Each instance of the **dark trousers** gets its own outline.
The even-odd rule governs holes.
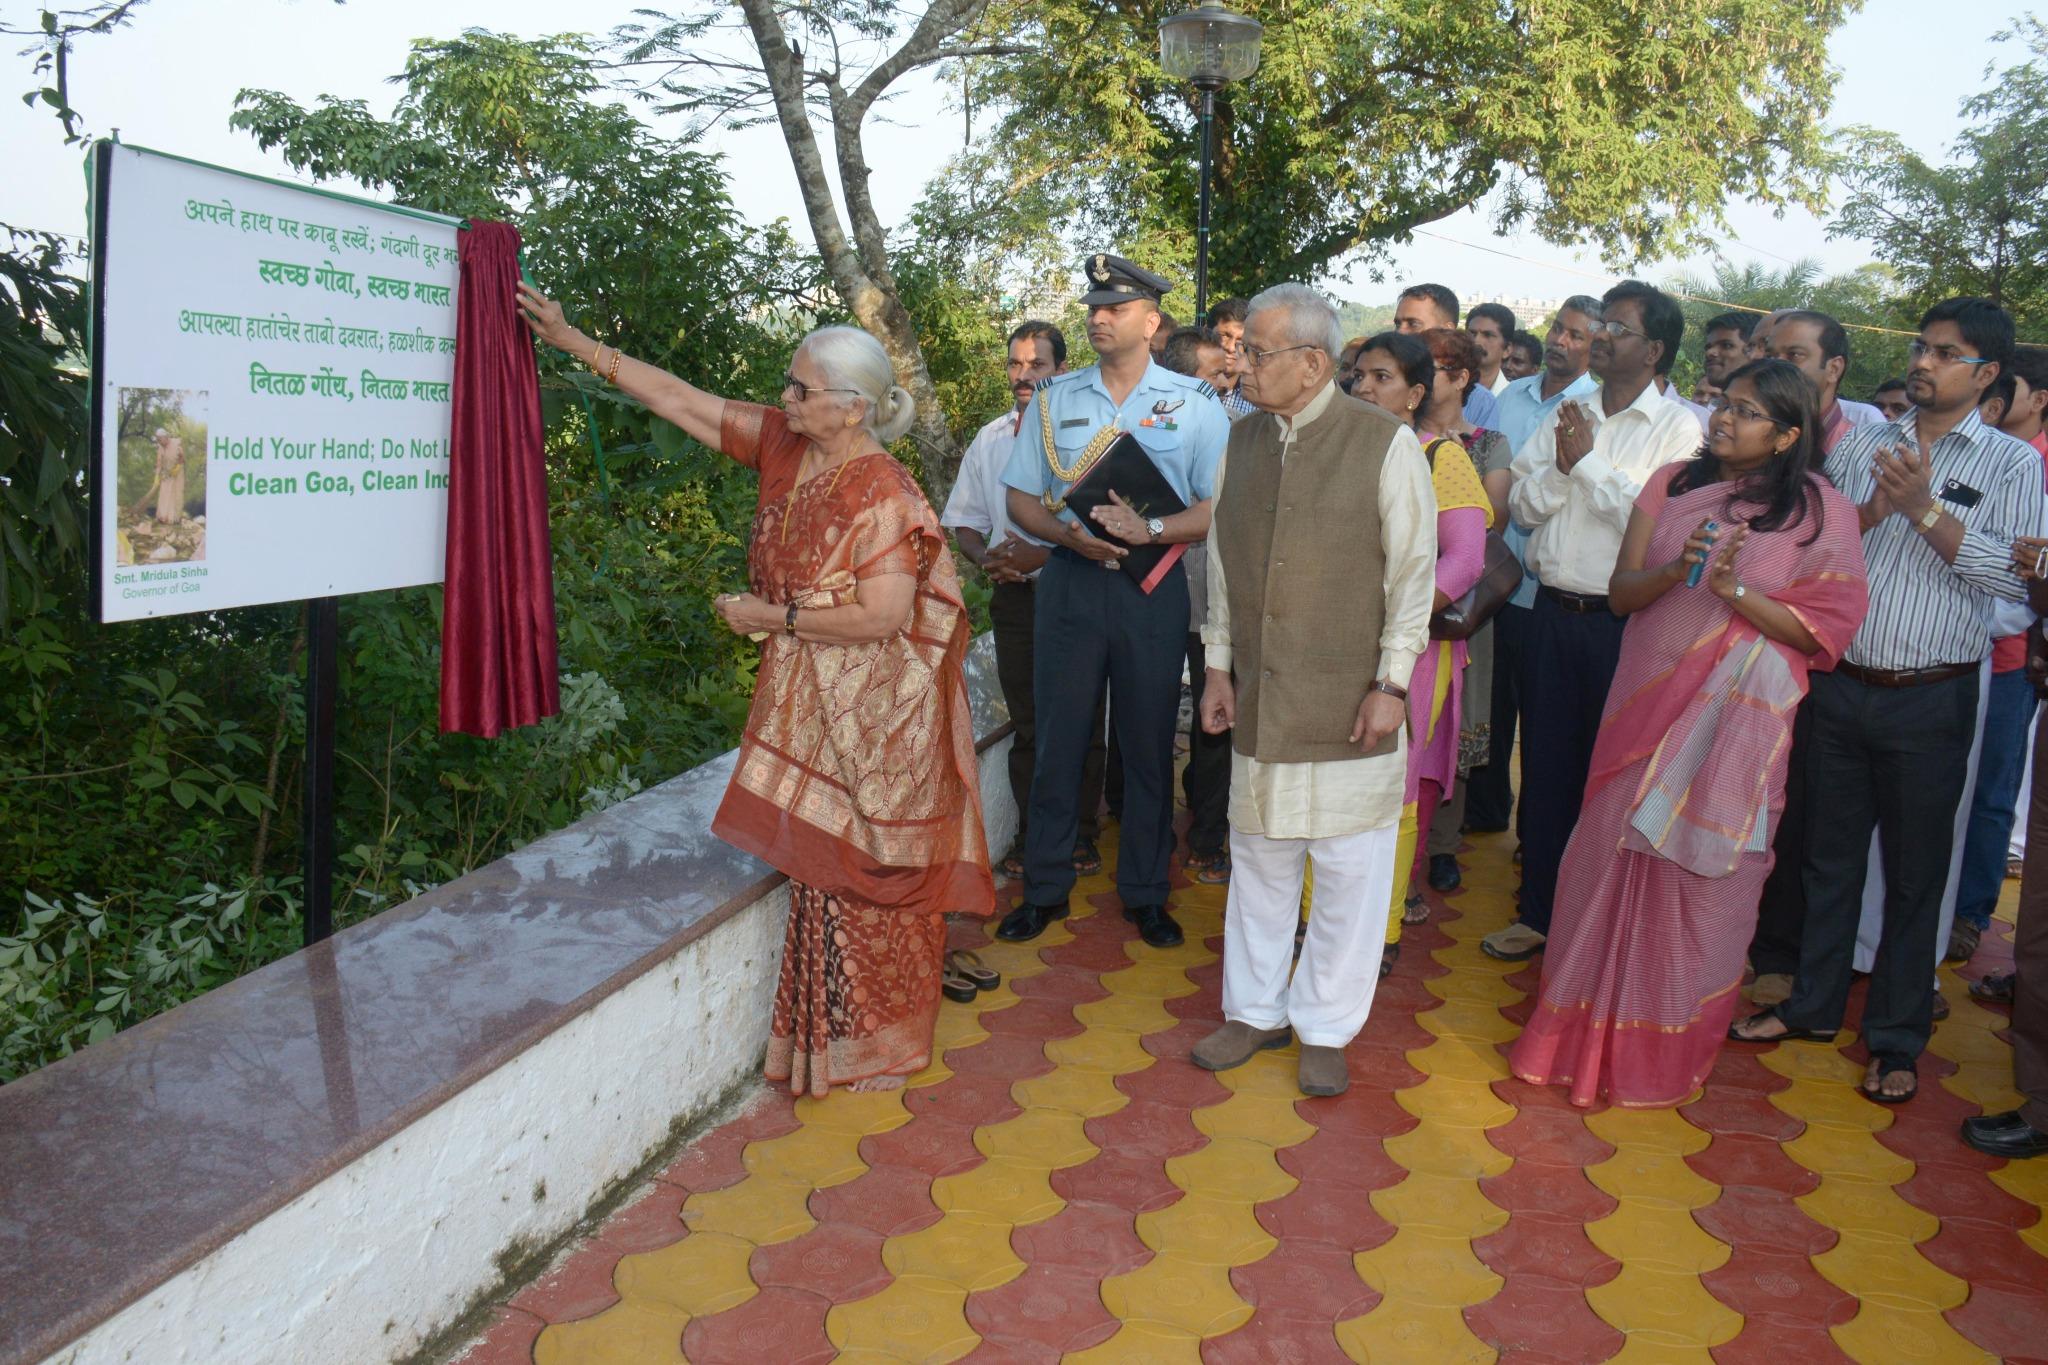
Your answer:
[[[2027,820],[2027,841],[2014,944],[2016,980],[2011,1032],[2014,1056],[2014,1083],[2025,1098],[2021,1111],[2029,1125],[2048,1132],[2048,756],[2048,724],[2037,729],[2033,750],[2034,780]]]
[[[2027,760],[2027,729],[2039,704],[2023,668],[1991,675],[1977,775],[1966,832],[1957,893],[1956,918],[1983,930],[1989,926],[2003,884],[2018,793]]]
[[[1078,829],[1078,800],[1097,702],[1106,680],[1112,695],[1112,717],[1124,766],[1124,799],[1117,867],[1117,889],[1127,907],[1165,904],[1173,836],[1172,768],[1173,741],[1190,612],[1185,572],[1177,565],[1149,596],[1129,576],[1060,549],[1048,561],[1036,584],[1034,691],[1037,746],[1025,848],[1026,900],[1041,905],[1064,903],[1076,880],[1071,857]]]
[[[1008,760],[1008,774],[1020,820],[1017,847],[1022,849],[1028,829],[1029,805],[1036,750],[1036,717],[1033,694],[1033,673],[1035,626],[1035,584],[1028,582],[994,584],[990,603],[999,685],[1011,718],[1014,737]],[[1100,697],[1091,726],[1092,739],[1084,758],[1078,805],[1078,839],[1092,843],[1098,838],[1106,745],[1104,739],[1104,708]]]
[[[1757,924],[1748,954],[1757,974],[1792,975],[1797,972],[1806,913],[1804,886],[1807,818],[1808,765],[1810,760],[1811,704],[1803,701],[1795,713],[1789,752],[1784,808],[1772,843],[1773,863],[1761,893]]]
[[[1562,855],[1578,817],[1606,697],[1616,669],[1625,622],[1608,611],[1573,612],[1539,592],[1522,657],[1523,735],[1523,789],[1519,819],[1522,850],[1521,922],[1547,936]]]
[[[1932,979],[1939,917],[1953,850],[1953,831],[1975,729],[1978,679],[1974,670],[1955,679],[1909,688],[1878,688],[1836,672],[1816,674],[1811,683],[1806,846],[1803,878],[1807,912],[1794,991],[1779,1013],[1788,1025],[1821,1030],[1839,1028],[1846,1008],[1873,827],[1877,832],[1885,883],[1881,939],[1871,971],[1861,1033],[1873,1057],[1910,1062],[1924,1050],[1932,1025]]]
[[[1190,815],[1188,838],[1190,854],[1213,855],[1224,851],[1228,838],[1227,815],[1231,766],[1231,731],[1212,736],[1202,729],[1200,711],[1206,676],[1205,650],[1199,634],[1191,631],[1187,637],[1187,662],[1193,708],[1189,756],[1182,775],[1183,790]]]
[[[1493,619],[1494,657],[1490,721],[1490,757],[1486,766],[1472,770],[1466,780],[1465,824],[1480,830],[1506,829],[1510,825],[1515,806],[1511,772],[1521,697],[1521,667],[1532,610],[1508,604]]]

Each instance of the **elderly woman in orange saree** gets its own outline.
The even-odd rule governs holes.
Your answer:
[[[1784,797],[1791,724],[1812,669],[1832,669],[1863,619],[1868,597],[1857,510],[1818,474],[1817,393],[1789,363],[1765,359],[1735,372],[1700,456],[1654,473],[1636,504],[1610,587],[1611,609],[1630,617],[1591,765],[1584,805],[1564,855],[1538,1005],[1509,1057],[1522,1081],[1567,1085],[1574,1105],[1667,1106],[1685,1102],[1711,1070],[1732,1017]],[[1706,565],[1698,587],[1686,586],[1694,565]]]
[[[792,356],[779,409],[722,399],[588,338],[565,322],[559,306],[522,284],[520,304],[537,336],[577,357],[700,441],[760,473],[760,491],[749,549],[750,591],[721,597],[715,605],[733,631],[764,638],[756,687],[734,774],[712,830],[790,877],[791,905],[765,1072],[800,1093],[893,1088],[929,1063],[945,959],[945,913],[989,914],[995,908],[963,670],[970,628],[940,523],[913,478],[883,447],[908,429],[914,412],[878,341],[853,327],[814,331]]]

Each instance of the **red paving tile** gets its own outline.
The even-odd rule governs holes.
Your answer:
[[[750,1142],[767,1140],[793,1132],[802,1124],[795,1114],[793,1097],[780,1088],[771,1088],[749,1103],[725,1128]]]
[[[719,1128],[699,1138],[671,1164],[656,1174],[656,1180],[673,1184],[688,1192],[712,1191],[725,1188],[746,1176],[742,1151],[749,1140],[744,1133],[726,1128]]]
[[[1351,1082],[1350,1093],[1362,1089],[1389,1091],[1404,1089],[1421,1083],[1426,1077],[1407,1058],[1407,1048],[1366,1043],[1362,1039],[1346,1049],[1346,1060]]]
[[[979,1078],[1006,1092],[1009,1086],[1019,1080],[1047,1073],[1054,1065],[1043,1053],[1043,1040],[1011,1034],[995,1034],[985,1041],[949,1051],[945,1057],[945,1065],[959,1077]],[[931,1088],[940,1089],[955,1082],[949,1080]]]
[[[1782,1254],[1816,1256],[1832,1247],[1839,1240],[1835,1231],[1819,1224],[1782,1192],[1753,1186],[1724,1185],[1717,1201],[1693,1212],[1694,1220],[1706,1232],[1729,1245]]]
[[[1400,1105],[1393,1093],[1376,1087],[1359,1085],[1355,1082],[1343,1095],[1327,1098],[1306,1099],[1297,1102],[1296,1112],[1320,1130],[1354,1139],[1380,1140],[1407,1132],[1418,1126],[1420,1120]]]
[[[1113,1153],[1103,1153],[1081,1165],[1052,1172],[1049,1184],[1062,1198],[1106,1204],[1133,1214],[1159,1209],[1177,1202],[1186,1193],[1169,1179],[1160,1163]]]
[[[546,1324],[541,1318],[520,1310],[502,1306],[494,1310],[491,1324],[456,1361],[454,1365],[532,1365],[532,1347]]]
[[[749,1273],[756,1284],[764,1288],[772,1286],[804,1290],[834,1303],[857,1300],[875,1294],[893,1278],[881,1259],[884,1236],[872,1230],[841,1223],[822,1223],[791,1241],[756,1248],[749,1262]]]
[[[1195,1046],[1221,1025],[1218,1016],[1206,1015],[1183,1017],[1173,1028],[1142,1035],[1139,1041],[1144,1050],[1158,1061],[1185,1068],[1191,1066],[1191,1052]]]
[[[1534,1274],[1584,1289],[1604,1284],[1620,1271],[1620,1263],[1597,1247],[1586,1234],[1582,1223],[1574,1219],[1527,1211],[1517,1213],[1501,1230],[1474,1240],[1471,1249],[1491,1270],[1511,1280],[1524,1274]]]
[[[935,1085],[905,1091],[905,1106],[920,1121],[928,1117],[969,1126],[985,1125],[1016,1116],[1023,1111],[1011,1094],[1015,1080],[977,1073],[962,1073]]]
[[[1269,1234],[1289,1244],[1297,1238],[1319,1241],[1366,1251],[1391,1239],[1397,1230],[1372,1207],[1369,1190],[1318,1183],[1305,1183],[1281,1198],[1262,1204],[1253,1211],[1258,1222]],[[1407,1174],[1397,1166],[1389,1186]]]
[[[1193,1151],[1208,1144],[1209,1138],[1193,1125],[1186,1107],[1149,1100],[1135,1100],[1112,1114],[1087,1120],[1083,1128],[1087,1137],[1105,1151],[1128,1157],[1161,1161]]]
[[[1089,971],[1055,969],[1017,978],[1011,982],[1012,988],[1021,1000],[1062,1002],[1070,1006],[1101,999],[1108,994],[1096,975]]]
[[[689,1192],[677,1186],[658,1182],[649,1185],[639,1199],[611,1215],[601,1226],[598,1233],[599,1240],[628,1254],[657,1250],[681,1239],[689,1230],[681,1219],[681,1208]]]
[[[1819,1174],[1793,1161],[1775,1140],[1744,1136],[1717,1136],[1707,1148],[1684,1158],[1689,1167],[1704,1178],[1725,1187],[1744,1186],[1771,1190],[1789,1198],[1809,1193],[1820,1185]]]
[[[1701,1098],[1680,1108],[1680,1113],[1691,1124],[1717,1136],[1748,1136],[1783,1142],[1796,1138],[1804,1128],[1803,1121],[1787,1113],[1761,1094],[1745,1091],[1720,1091],[1709,1089]]]
[[[1369,1192],[1399,1183],[1409,1172],[1387,1155],[1380,1141],[1362,1139],[1339,1128],[1328,1128],[1297,1144],[1277,1150],[1276,1158],[1281,1167],[1307,1186]]]
[[[1586,1127],[1581,1111],[1530,1108],[1521,1110],[1507,1123],[1486,1131],[1488,1139],[1499,1151],[1517,1159],[1527,1157],[1555,1164],[1588,1166],[1613,1156],[1614,1148]]]
[[[1137,1071],[1121,1074],[1113,1078],[1116,1088],[1133,1099],[1164,1104],[1189,1111],[1227,1100],[1230,1093],[1214,1074],[1188,1063],[1161,1060]]]
[[[1230,1279],[1239,1296],[1266,1315],[1280,1315],[1321,1320],[1327,1331],[1330,1323],[1364,1314],[1377,1304],[1380,1296],[1360,1279],[1353,1260],[1353,1247],[1291,1234],[1266,1258],[1231,1270]]]
[[[1577,1286],[1527,1273],[1505,1283],[1497,1294],[1483,1303],[1463,1310],[1466,1324],[1475,1335],[1502,1352],[1503,1359],[1521,1361],[1589,1362],[1606,1360],[1618,1352],[1625,1341],[1622,1333],[1595,1314]]]
[[[2048,1295],[2048,1262],[2010,1229],[1991,1222],[1945,1214],[1939,1234],[1918,1246],[1920,1253],[1936,1266],[1972,1284],[1972,1292],[1994,1287],[2027,1296]],[[2048,1336],[2036,1343],[2041,1349],[2048,1349]]]
[[[613,1272],[622,1253],[600,1241],[579,1248],[510,1298],[508,1305],[550,1323],[570,1322],[596,1314],[620,1301],[613,1284]]]
[[[1781,1091],[1791,1084],[1790,1079],[1768,1069],[1758,1060],[1768,1045],[1729,1043],[1723,1046],[1704,1084],[1709,1095],[1734,1091],[1766,1095]]]
[[[1515,1215],[1537,1212],[1587,1223],[1606,1216],[1616,1208],[1616,1200],[1592,1184],[1577,1166],[1550,1165],[1523,1158],[1502,1174],[1480,1180],[1480,1189],[1489,1201]]]
[[[862,1138],[859,1149],[860,1155],[869,1165],[892,1164],[923,1172],[932,1178],[969,1169],[982,1163],[984,1156],[974,1145],[972,1125],[923,1115],[918,1121],[904,1125],[889,1132]]]
[[[1061,1001],[1041,999],[1030,999],[999,1009],[985,1011],[979,1016],[982,1027],[995,1035],[1015,1035],[1040,1042],[1079,1035],[1085,1027],[1074,1015],[1072,1005]]]
[[[968,1296],[965,1308],[966,1321],[993,1346],[1019,1345],[1029,1350],[1057,1353],[1087,1349],[1114,1335],[1120,1323],[1101,1302],[1099,1275],[1069,1266],[1034,1265],[1005,1285]],[[1018,1359],[1017,1353],[1006,1351],[986,1359]]]
[[[2043,1215],[2039,1208],[2008,1193],[1977,1170],[1956,1166],[1930,1164],[1917,1167],[1914,1175],[1894,1188],[1899,1195],[1914,1206],[1943,1217],[1961,1216],[2018,1231],[2032,1227]],[[1980,1157],[1988,1168],[2002,1164],[1999,1159]]]
[[[1974,1343],[2008,1362],[2048,1360],[2048,1291],[2039,1280],[2031,1290],[2019,1291],[1995,1285],[1973,1285],[1969,1301],[1945,1315],[1950,1325]]]
[[[1098,1280],[1132,1270],[1148,1261],[1153,1254],[1136,1232],[1135,1213],[1109,1205],[1077,1201],[1068,1203],[1061,1212],[1039,1223],[1016,1227],[1011,1236],[1012,1248],[1019,1257],[1032,1267],[1062,1267],[1092,1273]]]
[[[1738,1244],[1725,1264],[1700,1276],[1701,1282],[1714,1297],[1752,1323],[1762,1321],[1788,1326],[1807,1325],[1838,1326],[1852,1319],[1858,1310],[1858,1300],[1821,1276],[1804,1255],[1763,1250]]]
[[[834,1223],[869,1230],[886,1237],[904,1235],[936,1222],[942,1214],[930,1197],[932,1177],[924,1172],[899,1165],[873,1164],[866,1173],[849,1182],[815,1191],[808,1200],[808,1211],[821,1223]]]
[[[811,1365],[836,1359],[837,1352],[824,1328],[831,1303],[827,1298],[794,1287],[767,1287],[744,1303],[726,1311],[690,1320],[683,1334],[682,1345],[686,1359],[708,1365],[720,1362],[773,1362],[777,1365]]]
[[[1221,1337],[1204,1340],[1200,1356],[1205,1365],[1316,1365],[1348,1359],[1337,1343],[1331,1320],[1320,1316],[1284,1314],[1261,1309],[1245,1325]]]

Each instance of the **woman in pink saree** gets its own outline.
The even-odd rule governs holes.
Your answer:
[[[1610,587],[1612,609],[1630,617],[1591,766],[1584,805],[1565,854],[1537,1008],[1509,1057],[1514,1075],[1533,1084],[1568,1084],[1574,1105],[1667,1106],[1685,1102],[1711,1070],[1734,1010],[1784,792],[1791,721],[1812,669],[1833,668],[1868,608],[1857,511],[1818,474],[1816,393],[1790,364],[1765,359],[1733,374],[1701,455],[1654,473],[1635,507]],[[1706,566],[1698,587],[1685,586],[1694,565]]]

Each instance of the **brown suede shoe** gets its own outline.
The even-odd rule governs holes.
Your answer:
[[[1299,1067],[1299,1085],[1304,1094],[1312,1096],[1334,1096],[1342,1093],[1349,1087],[1348,1066],[1342,1050],[1338,1048],[1303,1044]]]
[[[1286,1047],[1291,1040],[1291,1030],[1285,1026],[1272,1030],[1260,1030],[1243,1021],[1231,1020],[1192,1048],[1191,1058],[1196,1065],[1211,1071],[1229,1070],[1247,1063],[1258,1051]]]

